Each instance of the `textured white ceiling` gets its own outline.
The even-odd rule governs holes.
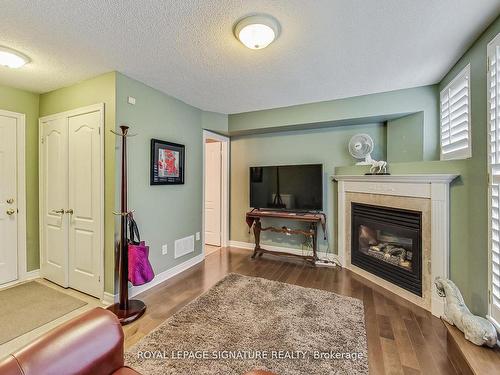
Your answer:
[[[19,71],[0,67],[0,83],[37,92],[46,92],[115,69],[201,109],[227,113],[235,113],[360,95],[436,83],[484,29],[500,12],[500,0],[253,0],[106,0],[0,0],[0,44],[15,48],[30,56],[33,62]],[[245,48],[233,37],[232,28],[236,19],[255,12],[268,13],[280,20],[282,32],[278,40],[266,49],[256,51]]]

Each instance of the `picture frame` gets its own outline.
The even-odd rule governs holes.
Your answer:
[[[151,139],[150,170],[150,185],[171,185],[184,184],[185,168],[185,145],[164,141],[157,139]]]

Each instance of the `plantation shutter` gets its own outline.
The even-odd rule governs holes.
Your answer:
[[[441,107],[441,160],[462,159],[471,157],[470,120],[470,64],[441,91],[440,99]]]
[[[489,171],[490,217],[490,257],[491,261],[490,308],[490,315],[496,322],[500,322],[500,33],[488,46],[488,70],[487,74],[488,100],[489,139]]]

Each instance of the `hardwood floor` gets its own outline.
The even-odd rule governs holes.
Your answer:
[[[124,327],[126,348],[131,346],[189,302],[207,290],[227,274],[232,272],[250,276],[256,276],[303,286],[331,291],[363,300],[365,309],[365,319],[368,342],[368,354],[371,375],[386,374],[402,374],[406,375],[423,374],[461,374],[450,361],[447,350],[447,330],[443,323],[428,312],[379,287],[363,278],[347,270],[335,268],[313,268],[298,260],[266,255],[256,260],[250,259],[251,251],[233,248],[225,248],[206,257],[205,261],[167,281],[137,296],[147,304],[147,311],[140,320]]]
[[[214,246],[206,244],[205,247],[205,252],[206,256],[210,255],[215,252],[217,252],[222,248],[220,247]]]

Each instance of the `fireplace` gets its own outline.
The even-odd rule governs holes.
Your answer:
[[[422,212],[370,205],[352,202],[351,207],[351,232],[352,236],[351,245],[351,263],[365,270],[417,295],[422,296]]]

